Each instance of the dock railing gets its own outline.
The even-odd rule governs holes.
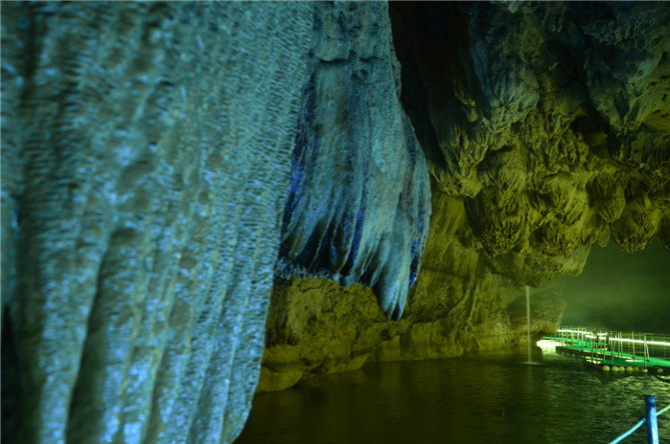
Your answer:
[[[670,358],[670,335],[666,335],[647,333],[623,332],[610,332],[611,348],[615,351],[622,353],[629,353],[635,356],[645,357]]]
[[[646,364],[650,358],[670,359],[670,335],[647,333],[596,330],[585,327],[564,327],[556,331],[554,336],[568,343],[577,344],[585,351],[591,352],[594,356],[601,355],[606,355],[612,358],[617,357],[622,358],[631,356],[635,359],[642,361]]]
[[[629,430],[622,434],[614,440],[609,443],[612,444],[616,444],[622,441],[629,436],[646,423],[647,425],[647,432],[648,444],[659,444],[659,435],[657,421],[657,417],[670,410],[670,405],[657,412],[656,409],[656,404],[654,396],[648,395],[645,400],[645,407],[646,413],[645,418],[642,419]]]
[[[615,356],[620,362],[625,359],[627,366],[630,361],[636,361],[638,366],[643,362],[645,367],[649,366],[649,373],[652,374],[652,366],[656,365],[654,376],[666,382],[670,381],[659,376],[663,367],[667,368],[667,361],[670,357],[670,335],[646,333],[595,330],[587,327],[563,327],[550,337],[544,338],[562,342],[568,348],[572,347],[581,350],[581,354],[591,354],[591,362],[600,362],[604,370],[607,366],[603,364],[611,359],[615,362]],[[654,396],[648,395],[645,400],[646,416],[641,419],[630,429],[609,443],[617,444],[633,433],[643,425],[647,423],[647,436],[649,444],[659,444],[659,437],[657,417],[670,410],[669,405],[657,412],[656,403]]]

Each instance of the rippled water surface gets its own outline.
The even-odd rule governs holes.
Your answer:
[[[237,443],[503,443],[608,443],[634,425],[644,414],[644,396],[650,394],[655,395],[659,409],[670,403],[670,385],[647,375],[619,373],[611,374],[585,368],[578,358],[535,349],[532,358],[541,365],[521,365],[527,358],[525,351],[477,355],[445,360],[370,364],[356,372],[318,377],[301,383],[293,389],[256,396],[247,426]],[[670,443],[670,411],[658,418],[661,442]],[[644,426],[622,443],[646,443],[646,430]]]

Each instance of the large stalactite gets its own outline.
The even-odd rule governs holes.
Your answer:
[[[303,101],[293,160],[292,178],[282,231],[282,245],[278,268],[278,276],[323,277],[333,279],[345,285],[360,282],[374,289],[380,305],[389,317],[400,318],[407,294],[418,273],[428,232],[430,212],[430,184],[426,162],[411,125],[399,102],[399,69],[393,50],[387,6],[382,3],[344,3],[338,4],[318,3],[315,8],[315,30],[319,38],[315,43],[312,73]]]
[[[260,372],[259,391],[288,387],[306,375],[356,369],[367,360],[422,359],[519,344],[524,324],[521,286],[532,284],[535,332],[557,328],[563,308],[557,276],[580,274],[592,244],[612,240],[625,251],[642,250],[655,236],[670,251],[670,7],[662,3],[314,3],[64,3],[3,3],[2,49],[2,440],[25,443],[172,442],[231,442],[242,431]]]

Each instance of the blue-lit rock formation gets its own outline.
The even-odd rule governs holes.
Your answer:
[[[258,378],[270,292],[275,274],[330,277],[346,284],[361,282],[374,288],[388,316],[400,316],[407,293],[419,270],[430,214],[428,169],[410,124],[399,104],[399,69],[394,56],[387,4],[101,3],[3,4],[2,102],[3,116],[2,202],[3,368],[3,441],[27,443],[199,443],[232,442],[244,425]]]
[[[318,37],[314,50],[313,71],[303,99],[298,134],[294,150],[290,189],[283,222],[281,254],[278,269],[278,276],[321,277],[336,280],[345,285],[359,282],[374,289],[381,307],[389,317],[400,318],[408,291],[416,278],[427,237],[430,213],[430,184],[426,162],[413,130],[399,103],[399,72],[392,45],[389,17],[384,3],[349,3],[331,4],[319,2],[316,6],[315,31]]]
[[[309,3],[277,4],[214,3],[118,3],[15,3],[2,5],[3,279],[3,441],[19,443],[209,443],[233,441],[244,425],[257,381],[269,295],[272,286],[301,96],[308,76],[307,54],[311,47],[312,7]]]
[[[304,374],[355,369],[368,359],[416,359],[456,355],[465,350],[518,343],[520,285],[537,284],[556,275],[581,273],[591,245],[612,238],[624,250],[641,249],[655,236],[670,246],[670,8],[667,3],[451,2],[429,3],[335,2],[4,3],[2,7],[2,440],[20,443],[212,443],[233,441],[244,425],[258,379],[267,315],[270,311],[263,372],[271,379],[268,389],[288,386]],[[548,286],[544,315],[550,328],[560,320],[561,304],[553,304],[556,287]]]

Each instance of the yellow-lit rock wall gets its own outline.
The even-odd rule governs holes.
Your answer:
[[[400,321],[387,321],[370,289],[357,284],[345,288],[332,281],[316,279],[275,281],[267,327],[266,345],[257,392],[279,390],[292,386],[302,378],[318,374],[356,370],[369,360],[391,361],[456,357],[469,350],[485,350],[516,346],[526,342],[525,294],[510,279],[494,273],[468,225],[462,198],[449,196],[434,189],[432,201],[433,213],[423,266],[409,298],[405,313]],[[532,291],[532,330],[535,334],[558,329],[564,304],[555,296],[561,288],[553,283]]]

